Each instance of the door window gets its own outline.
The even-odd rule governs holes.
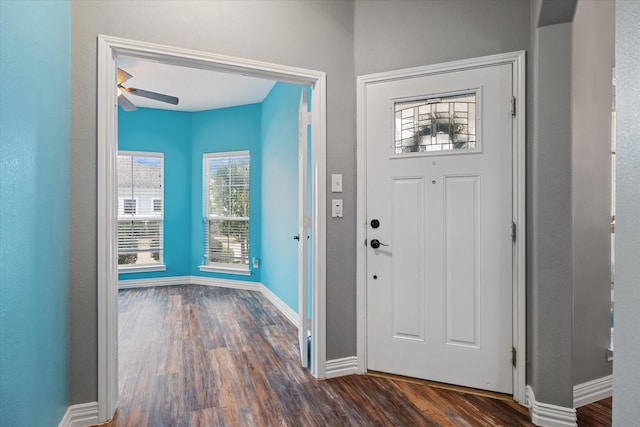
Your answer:
[[[476,92],[440,96],[431,96],[415,99],[394,101],[394,154],[441,152],[446,151],[478,151],[477,126],[477,96]]]

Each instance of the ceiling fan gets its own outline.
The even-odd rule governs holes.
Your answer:
[[[123,86],[123,83],[134,76],[119,68],[118,67],[117,72],[118,102],[118,104],[123,110],[128,112],[136,110],[136,106],[124,95],[125,92],[130,94],[155,100],[162,102],[168,103],[176,106],[180,100],[176,97],[136,88]]]

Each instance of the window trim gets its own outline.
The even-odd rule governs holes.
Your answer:
[[[251,222],[250,207],[246,219],[249,225],[248,238],[249,253],[247,255],[247,263],[242,265],[219,263],[209,263],[209,257],[208,224],[210,220],[226,218],[222,217],[209,215],[209,201],[208,182],[210,176],[208,170],[208,161],[213,158],[234,157],[249,157],[249,206],[251,206],[251,157],[250,150],[240,150],[236,151],[232,151],[210,152],[202,154],[202,199],[203,223],[204,227],[202,263],[198,268],[202,272],[210,272],[249,276],[253,273],[250,263],[251,234],[250,232]],[[237,217],[228,217],[230,218],[237,219]]]
[[[165,235],[164,230],[164,200],[165,196],[164,192],[165,188],[164,180],[165,176],[164,169],[164,152],[122,150],[117,150],[116,156],[147,157],[159,158],[161,161],[161,175],[160,179],[161,185],[161,211],[155,211],[153,201],[158,198],[151,198],[151,214],[145,215],[138,212],[141,205],[139,198],[135,197],[125,198],[130,199],[135,201],[135,213],[129,214],[124,214],[124,201],[123,204],[123,216],[120,216],[120,210],[116,214],[116,234],[118,227],[118,221],[129,219],[127,215],[133,220],[148,221],[160,221],[159,234],[162,244],[158,251],[159,255],[158,263],[150,264],[117,264],[117,268],[118,274],[149,272],[160,271],[166,271],[164,252],[164,239]],[[116,171],[116,192],[119,187],[118,183],[117,168]],[[118,255],[118,249],[116,244],[116,255]]]

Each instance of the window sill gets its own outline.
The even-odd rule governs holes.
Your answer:
[[[166,265],[142,265],[138,266],[124,266],[118,267],[118,273],[134,273],[147,272],[166,271]]]
[[[246,269],[242,269],[227,267],[216,266],[210,265],[201,265],[198,269],[202,272],[214,272],[218,273],[231,274],[249,276],[252,274],[250,270]]]

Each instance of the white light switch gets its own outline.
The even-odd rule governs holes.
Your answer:
[[[343,200],[341,199],[332,199],[332,217],[337,218],[342,218],[343,216]]]
[[[331,177],[331,191],[334,193],[341,193],[342,191],[342,174],[332,174]]]

